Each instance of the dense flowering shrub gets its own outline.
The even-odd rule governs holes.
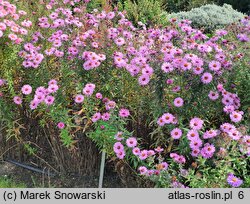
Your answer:
[[[237,51],[236,46],[229,38],[236,38],[239,44],[249,42],[250,20],[248,16],[237,25],[242,29],[237,29],[234,33],[229,30],[217,30],[213,36],[209,37],[199,30],[192,27],[189,20],[176,21],[172,18],[167,28],[147,27],[142,23],[138,29],[120,12],[107,10],[87,12],[88,2],[70,1],[59,2],[51,1],[46,6],[49,14],[45,16],[38,16],[37,30],[23,44],[23,48],[18,54],[20,58],[16,60],[22,64],[22,75],[17,79],[12,79],[8,73],[1,72],[0,78],[1,106],[6,113],[9,107],[16,111],[13,120],[19,117],[19,113],[27,112],[40,122],[41,127],[51,123],[59,133],[64,146],[73,149],[77,141],[77,132],[84,133],[95,142],[99,148],[118,159],[126,161],[142,175],[152,180],[159,187],[250,187],[249,171],[250,140],[249,125],[245,122],[248,116],[241,109],[241,100],[233,88],[229,78],[247,57]]]
[[[0,38],[4,38],[5,37],[9,38],[12,42],[16,44],[20,44],[23,40],[22,36],[24,36],[28,34],[28,33],[27,29],[31,27],[33,23],[29,20],[25,19],[25,17],[27,14],[25,11],[21,10],[17,10],[16,6],[7,1],[3,1],[1,0],[0,3]]]
[[[196,27],[197,28],[201,28],[206,30],[206,32],[210,32],[211,30],[218,29],[222,28],[226,26],[243,18],[243,14],[233,9],[231,5],[225,4],[223,6],[219,6],[212,4],[207,4],[209,5],[205,5],[198,8],[194,8],[189,11],[170,14],[168,15],[173,18],[184,19],[188,19],[192,21],[192,26]]]

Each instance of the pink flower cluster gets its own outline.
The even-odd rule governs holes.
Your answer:
[[[1,0],[0,3],[0,38],[1,38],[6,35],[7,35],[10,40],[15,44],[20,44],[23,40],[22,36],[24,36],[28,34],[28,32],[27,28],[29,28],[32,26],[32,22],[30,20],[26,19],[22,21],[18,22],[22,17],[27,15],[26,11],[20,10],[18,11],[15,5],[11,4],[9,1],[5,1]]]
[[[116,154],[117,158],[122,159],[126,156],[126,151],[131,151],[132,149],[132,154],[137,157],[142,161],[146,160],[151,158],[152,159],[158,155],[158,158],[160,158],[160,154],[163,150],[163,149],[159,147],[153,150],[146,150],[141,149],[137,146],[138,144],[137,140],[135,137],[131,137],[127,138],[125,142],[126,146],[121,143],[124,139],[123,134],[122,132],[118,132],[115,136],[115,139],[118,141],[114,144],[113,149]],[[139,169],[138,169],[141,175],[145,175],[150,176],[155,175],[159,175],[161,171],[167,170],[168,168],[168,163],[166,162],[161,162],[153,166],[156,168],[154,169],[148,169],[144,166],[140,166]]]
[[[98,92],[95,96],[96,99],[99,99],[104,106],[106,111],[102,113],[101,112],[97,112],[93,114],[91,118],[92,122],[96,123],[99,120],[107,121],[109,120],[111,115],[110,111],[115,109],[116,107],[116,102],[107,98],[103,98],[103,97],[102,93]],[[75,103],[80,104],[82,104],[86,96],[87,97],[91,97],[94,93],[96,85],[92,83],[87,83],[89,84],[86,84],[82,91],[82,94],[77,94],[74,99]],[[119,115],[121,118],[125,118],[129,117],[130,113],[128,109],[122,108],[119,111]]]
[[[182,164],[186,163],[186,160],[184,156],[182,155],[176,154],[178,153],[170,153],[170,157],[177,163]]]
[[[166,124],[176,124],[177,122],[176,118],[173,114],[169,113],[164,113],[158,120],[157,122],[159,126],[164,126]]]
[[[99,51],[100,43],[95,40],[97,33],[96,28],[100,22],[99,21],[103,19],[101,16],[86,13],[85,15],[80,18],[73,14],[73,12],[68,8],[58,7],[47,17],[43,17],[39,18],[38,26],[44,29],[49,29],[56,30],[49,36],[41,36],[40,32],[38,37],[37,34],[33,34],[33,39],[30,43],[32,44],[32,48],[36,48],[39,47],[34,44],[38,42],[38,39],[45,41],[51,46],[42,50],[40,46],[39,49],[35,49],[35,52],[39,51],[39,55],[44,56],[44,55],[58,57],[58,58],[67,57],[68,60],[79,59],[84,60],[83,67],[86,70],[94,69],[100,66],[102,61],[106,60],[106,56]],[[74,26],[79,29],[83,27],[86,22],[90,28],[84,32],[78,33],[71,32],[72,26]],[[23,64],[26,67],[33,67],[26,55],[27,50],[25,49],[20,54],[25,60]],[[79,7],[73,9],[76,14],[84,12]],[[113,12],[107,14],[106,20],[112,19]],[[38,63],[37,67],[42,63],[43,59],[41,59]],[[106,15],[103,11],[101,15]],[[64,47],[66,46],[66,52]],[[89,49],[91,51],[86,51]]]
[[[110,119],[111,113],[108,112],[110,111],[116,107],[116,105],[115,101],[110,100],[107,98],[103,98],[102,102],[104,105],[106,109],[106,112],[102,113],[98,112],[93,115],[91,119],[94,123],[101,119],[101,120],[106,121],[108,121]]]
[[[36,109],[39,105],[40,104],[45,104],[48,106],[50,106],[54,104],[55,98],[53,95],[54,94],[58,91],[59,87],[57,84],[57,80],[53,79],[49,81],[48,86],[47,88],[46,88],[42,86],[38,87],[35,91],[35,93],[34,97],[30,103],[30,109],[32,110]],[[21,91],[23,95],[30,95],[32,92],[32,88],[31,86],[27,84],[22,87]],[[22,104],[22,97],[18,96],[15,96],[13,99],[14,103],[18,105]]]
[[[35,47],[32,43],[28,43],[24,44],[24,50],[23,50],[19,52],[19,56],[24,58],[26,60],[21,64],[26,68],[30,68],[30,67],[34,68],[38,68],[40,64],[44,58],[44,55],[38,52],[42,48],[39,46]],[[38,39],[34,39],[38,41],[39,37],[41,37],[40,33],[35,33],[33,36],[33,38],[37,38]]]
[[[158,175],[162,172],[160,171],[165,171],[167,170],[169,165],[168,164],[167,162],[164,162],[160,163],[156,165],[157,169],[148,169],[148,168],[144,166],[140,166],[138,169],[139,173],[142,175],[149,176]]]

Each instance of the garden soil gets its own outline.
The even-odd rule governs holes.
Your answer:
[[[16,183],[24,183],[27,187],[34,188],[49,188],[47,187],[56,188],[98,188],[98,180],[99,178],[97,174],[96,176],[72,175],[68,174],[68,175],[49,177],[48,176],[33,172],[9,163],[7,162],[0,162],[0,177],[4,177],[8,178],[12,180]],[[112,171],[109,165],[106,169],[103,184],[103,188],[121,188],[126,187],[121,181],[119,177],[116,173]]]

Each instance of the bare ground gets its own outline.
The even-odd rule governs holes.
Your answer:
[[[34,188],[49,188],[47,187],[56,188],[98,188],[98,181],[99,177],[98,175],[94,176],[89,176],[85,175],[85,176],[76,175],[70,174],[72,175],[57,175],[53,177],[48,177],[47,175],[43,175],[6,162],[0,162],[0,177],[6,177],[11,179],[17,183],[19,182],[26,184],[27,187]],[[112,171],[112,168],[107,167],[105,172],[103,184],[103,188],[119,188],[126,187],[122,183],[119,177],[116,173]]]

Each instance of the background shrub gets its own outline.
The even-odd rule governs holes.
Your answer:
[[[192,25],[197,28],[202,28],[206,30],[204,31],[210,32],[215,29],[222,28],[225,26],[237,21],[242,18],[243,18],[243,14],[233,9],[231,5],[225,4],[223,6],[219,6],[211,4],[210,5],[200,6],[202,7],[192,9],[192,10],[185,12],[174,13],[169,15],[170,18],[184,19],[188,19],[192,21]]]
[[[163,0],[141,0],[137,1],[133,0],[127,0],[123,1],[118,1],[118,6],[120,10],[125,10],[127,14],[128,19],[132,21],[132,22],[136,24],[140,21],[144,23],[150,24],[154,23],[161,24],[165,24],[166,20],[165,16],[162,16],[163,11],[164,7]]]
[[[215,3],[217,1],[213,0],[190,0],[192,1],[186,0],[164,0],[163,2],[165,6],[167,12],[172,12],[187,11],[192,9],[193,8],[199,7],[203,5],[211,3]]]
[[[236,0],[238,1],[232,0],[217,0],[217,2],[219,5],[223,5],[224,3],[232,5],[233,8],[241,12],[245,13],[249,15],[250,13],[250,1],[248,0]]]

